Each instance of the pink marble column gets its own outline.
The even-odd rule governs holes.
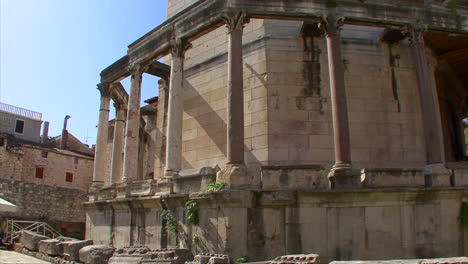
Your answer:
[[[136,66],[132,71],[131,80],[131,88],[129,100],[125,134],[124,160],[123,165],[123,174],[122,181],[129,181],[137,178],[138,164],[138,150],[139,140],[140,118],[141,85],[143,72],[140,66]]]
[[[217,173],[217,181],[227,182],[231,187],[240,186],[249,185],[246,168],[244,164],[244,134],[243,83],[243,56],[242,37],[244,24],[248,22],[247,14],[243,12],[226,13],[223,18],[228,29],[228,67],[227,106],[227,165]]]
[[[360,186],[360,171],[352,168],[351,163],[351,156],[347,99],[344,75],[344,66],[341,51],[341,41],[340,32],[344,22],[344,18],[331,14],[324,18],[321,25],[325,32],[327,41],[328,62],[331,97],[332,115],[334,137],[335,155],[335,163],[328,176],[330,181],[330,188],[353,188]]]
[[[443,135],[442,131],[441,118],[436,85],[434,79],[434,74],[429,65],[426,53],[426,49],[424,39],[424,33],[426,30],[426,26],[421,24],[417,24],[409,27],[411,45],[415,62],[416,73],[417,77],[421,112],[423,124],[427,165],[425,168],[426,186],[445,186],[450,185],[450,176],[451,172],[445,167],[445,159]]]
[[[110,90],[110,83],[102,83],[98,85],[98,89],[101,95],[101,99],[99,113],[99,119],[97,137],[95,151],[95,156],[93,178],[93,186],[102,186],[104,183],[106,172],[107,145],[108,130],[109,112],[110,102],[111,98],[109,88]]]
[[[179,39],[174,42],[171,51],[172,58],[171,59],[171,67],[168,102],[168,117],[166,149],[166,158],[165,177],[171,177],[178,173],[181,169],[182,147],[183,101],[184,66],[184,56],[185,52],[190,46],[190,44],[184,40]]]

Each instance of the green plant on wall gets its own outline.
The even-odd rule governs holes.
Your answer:
[[[460,216],[462,225],[464,229],[468,229],[468,203],[464,202],[463,201],[462,206],[461,214]]]
[[[326,6],[329,8],[335,8],[339,5],[338,4],[337,0],[327,0],[326,2]]]
[[[198,205],[196,201],[194,200],[189,200],[185,202],[185,207],[187,211],[187,219],[190,224],[197,225],[199,222],[198,209]]]
[[[177,220],[172,213],[168,210],[162,210],[161,215],[161,216],[165,221],[166,222],[165,229],[169,232],[176,234],[178,233],[178,222]]]
[[[239,258],[234,262],[237,263],[245,263],[249,262],[249,258],[246,256],[244,257]]]
[[[460,1],[456,0],[451,0],[447,2],[447,8],[448,8],[452,11],[450,12],[457,13],[458,3]]]
[[[206,188],[204,192],[206,193],[222,191],[220,190],[224,189],[227,184],[228,183],[222,182],[213,182]]]

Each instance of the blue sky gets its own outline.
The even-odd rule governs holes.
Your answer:
[[[54,136],[61,133],[64,115],[71,115],[67,129],[84,142],[90,144],[95,143],[100,95],[96,88],[100,78],[99,74],[102,70],[126,54],[128,45],[164,21],[167,13],[167,0],[0,0],[0,102],[43,113],[43,121],[50,121],[49,135]],[[144,74],[142,94],[142,101],[157,95],[157,78]],[[121,83],[129,90],[129,81],[125,80]]]

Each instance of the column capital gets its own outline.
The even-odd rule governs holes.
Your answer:
[[[97,83],[97,88],[99,91],[101,95],[101,97],[110,97],[111,95],[110,87],[110,83],[108,82],[103,82],[98,84]]]
[[[169,81],[163,78],[162,78],[158,80],[158,84],[160,88],[166,89],[169,87],[167,87],[169,82],[167,82]]]
[[[422,23],[418,21],[418,22],[406,25],[406,34],[408,35],[410,43],[413,45],[418,44],[423,44],[424,42],[424,35],[427,30],[428,26],[427,24]]]
[[[330,14],[323,17],[322,18],[320,24],[319,22],[319,27],[324,30],[327,36],[335,36],[339,34],[344,24],[345,17],[340,15],[334,14]]]
[[[170,46],[171,46],[170,50],[172,57],[184,58],[185,53],[190,47],[191,49],[191,43],[186,40],[187,39],[178,38],[173,40],[172,39]]]
[[[226,27],[228,28],[228,32],[231,32],[237,30],[242,30],[245,24],[249,22],[250,20],[247,15],[247,13],[242,11],[237,11],[239,12],[227,12],[223,14],[222,18],[225,23],[226,23]]]
[[[126,104],[125,104],[121,102],[114,102],[113,104],[117,112],[118,111],[122,111],[120,110],[126,111],[127,109],[125,108],[127,108]]]
[[[131,75],[131,78],[141,78],[142,75],[145,71],[147,67],[145,67],[140,64],[136,64],[131,66],[130,65],[129,71]]]

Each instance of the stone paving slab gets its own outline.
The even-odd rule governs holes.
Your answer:
[[[16,251],[0,250],[0,263],[3,264],[50,264],[50,262],[48,262],[31,257],[17,252]]]

